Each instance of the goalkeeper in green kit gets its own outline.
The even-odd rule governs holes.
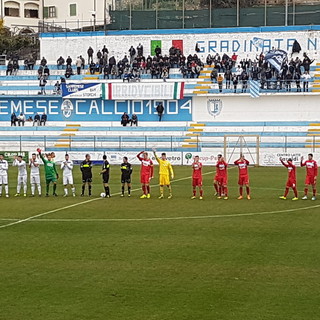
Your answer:
[[[52,157],[51,154],[47,154],[47,158],[46,160],[42,154],[40,149],[37,149],[38,152],[44,164],[45,171],[46,185],[46,197],[50,196],[49,195],[49,188],[51,181],[53,184],[53,196],[57,196],[56,191],[57,183],[57,179],[59,178],[54,161],[52,161]]]

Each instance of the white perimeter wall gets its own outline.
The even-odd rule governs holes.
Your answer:
[[[163,53],[167,54],[172,44],[172,40],[183,40],[184,54],[195,54],[195,48],[197,41],[201,51],[199,54],[202,58],[206,57],[208,53],[215,54],[214,52],[231,54],[235,51],[242,58],[250,57],[254,58],[262,51],[251,43],[255,36],[263,40],[263,51],[267,52],[273,47],[282,49],[291,52],[293,43],[295,39],[299,42],[302,48],[300,55],[304,52],[308,53],[310,57],[319,58],[320,46],[320,31],[286,31],[284,32],[238,33],[210,33],[206,34],[202,33],[178,34],[159,34],[147,35],[143,34],[135,35],[118,35],[72,36],[72,34],[61,37],[49,37],[41,38],[41,56],[45,56],[49,62],[56,61],[60,55],[65,57],[69,55],[74,59],[79,55],[87,56],[86,52],[89,46],[92,46],[96,53],[98,49],[101,49],[105,45],[109,48],[110,55],[114,55],[117,59],[122,58],[128,51],[132,44],[135,48],[140,42],[144,47],[144,55],[150,54],[151,40],[161,40]]]
[[[320,96],[315,94],[302,95],[304,94],[296,95],[292,94],[284,95],[272,94],[274,95],[264,95],[254,99],[249,96],[237,95],[233,96],[197,97],[193,98],[193,120],[198,122],[205,121],[293,121],[309,121],[320,122]],[[216,110],[214,107],[216,104]]]

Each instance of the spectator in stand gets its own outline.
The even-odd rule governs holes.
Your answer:
[[[155,49],[155,53],[158,58],[161,54],[161,48],[157,45]]]
[[[74,76],[73,71],[71,67],[67,67],[66,70],[65,74],[65,78],[69,79],[73,74]]]
[[[36,123],[37,126],[40,126],[40,116],[37,112],[34,117],[33,124],[34,127]]]
[[[44,71],[43,66],[40,65],[38,71],[38,80],[40,80],[40,79],[43,75],[43,69]]]
[[[43,75],[46,80],[48,79],[50,75],[50,71],[47,65],[46,65],[43,70]]]
[[[45,126],[47,121],[47,116],[44,112],[41,116],[40,125],[41,125]]]
[[[238,77],[236,74],[233,74],[232,79],[234,91],[234,93],[237,93]]]
[[[57,81],[54,86],[54,94],[59,95],[61,94],[61,85],[59,81]]]
[[[18,120],[16,114],[13,112],[11,115],[11,126],[16,126],[16,124]]]
[[[60,69],[64,69],[65,59],[61,56],[60,56],[57,61],[57,67],[58,71]]]
[[[69,55],[66,60],[66,68],[71,67],[72,69],[72,59]]]
[[[249,77],[246,71],[243,71],[241,75],[242,87],[242,93],[246,93],[246,89],[247,91]]]
[[[211,54],[208,54],[207,58],[206,59],[206,64],[210,66],[213,64],[213,56],[212,58]]]
[[[213,68],[211,72],[210,76],[212,83],[215,82],[217,82],[218,73],[217,69]]]
[[[241,75],[243,71],[243,70],[239,64],[235,71],[236,77],[237,75],[238,80],[240,80]]]
[[[25,59],[24,62],[24,70],[29,70],[28,59]]]
[[[303,75],[302,74],[301,78],[303,82],[303,92],[308,92],[308,88],[309,82],[311,78],[310,73],[309,75],[308,71],[305,71]]]
[[[236,65],[238,56],[234,53],[233,54],[231,58],[233,68],[235,65]]]
[[[102,57],[102,52],[99,50],[98,49],[97,56],[97,60],[99,61]]]
[[[225,75],[224,75],[226,82],[226,89],[230,89],[231,85],[232,75],[232,73],[230,69],[228,69],[225,71]]]
[[[105,79],[109,79],[109,65],[106,64],[103,69],[104,80]]]
[[[134,125],[138,126],[138,118],[136,114],[133,114],[130,121],[132,127]]]
[[[19,68],[18,60],[13,60],[13,70],[12,74],[15,76],[17,75]]]
[[[95,74],[96,68],[96,64],[92,61],[89,66],[90,74],[93,75]]]
[[[105,44],[104,46],[101,51],[102,51],[102,53],[105,59],[109,58],[108,57],[109,52]]]
[[[137,52],[138,56],[142,57],[143,55],[143,47],[140,42],[139,45],[137,47]]]
[[[306,53],[304,53],[303,56],[304,58],[302,62],[302,66],[304,67],[305,73],[306,71],[309,75],[310,69],[310,65],[315,61],[313,60],[312,60],[308,57]]]
[[[286,90],[287,92],[291,92],[291,83],[293,79],[293,77],[291,73],[289,72],[288,72],[285,78]]]
[[[162,103],[159,103],[156,108],[157,114],[158,112],[159,121],[163,120],[162,119],[162,118],[164,111],[164,107]]]
[[[82,63],[81,64],[81,68],[84,69],[85,67],[85,59],[81,56],[83,55],[80,55],[80,59]]]
[[[45,77],[43,76],[41,76],[39,82],[40,90],[40,94],[44,94],[45,95],[46,93],[45,88],[47,81]]]
[[[90,45],[87,51],[88,57],[88,64],[92,63],[93,61],[93,57],[94,51]]]
[[[301,87],[300,83],[301,77],[299,73],[295,73],[294,78],[294,79],[296,83],[297,92],[301,92]]]
[[[220,94],[221,93],[222,93],[223,82],[224,78],[223,78],[222,74],[219,74],[217,80]]]
[[[34,68],[35,63],[35,59],[31,56],[28,60],[28,64],[29,70],[33,70]]]
[[[125,111],[121,117],[121,125],[124,126],[128,126],[126,125],[130,122],[128,114],[127,114]]]
[[[82,74],[81,73],[82,63],[82,61],[78,55],[76,62],[77,74],[78,75]]]
[[[136,51],[132,45],[129,50],[130,62],[131,64],[136,54]]]
[[[26,119],[25,115],[23,113],[19,113],[21,114],[17,117],[18,122],[18,126],[24,126]]]
[[[13,69],[13,64],[11,60],[10,59],[7,66],[6,75],[6,76],[11,75],[12,75]]]
[[[169,77],[169,72],[167,67],[165,67],[164,69],[163,67],[162,73],[162,77],[164,82],[166,82],[166,79],[170,78]]]
[[[46,64],[47,66],[47,59],[46,61],[45,57],[43,57],[40,62],[40,64],[43,68]]]

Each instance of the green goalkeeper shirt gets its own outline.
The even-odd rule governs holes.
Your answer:
[[[45,172],[45,176],[47,180],[54,178],[57,178],[57,173],[58,175],[56,168],[55,163],[44,158],[42,154],[40,154],[40,156],[44,164]]]

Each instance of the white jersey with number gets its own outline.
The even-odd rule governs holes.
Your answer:
[[[21,176],[27,176],[27,172],[26,163],[23,159],[20,163],[18,160],[16,160],[13,162],[13,166],[17,166],[18,168],[18,175]]]
[[[63,184],[66,185],[68,184],[73,185],[73,173],[72,175],[73,167],[73,161],[71,160],[66,160],[61,163],[61,168],[63,171]]]
[[[40,164],[38,160],[37,159],[33,161],[31,161],[29,162],[30,170],[30,183],[40,184]]]
[[[8,183],[8,162],[5,160],[0,160],[0,185],[5,184],[3,185],[7,185]]]

